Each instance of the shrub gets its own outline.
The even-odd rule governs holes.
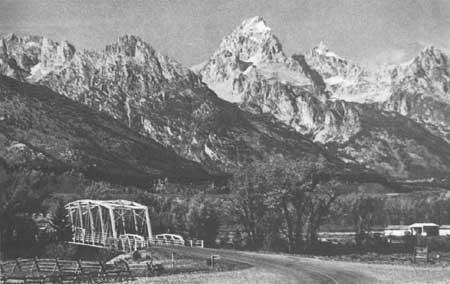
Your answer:
[[[418,244],[421,245],[427,245],[430,250],[433,251],[443,251],[447,252],[450,251],[450,237],[448,236],[432,236],[430,237],[420,237],[418,240]]]
[[[43,257],[50,258],[68,259],[72,259],[76,256],[77,252],[77,248],[75,246],[63,243],[53,243],[46,245],[44,249]]]
[[[139,251],[134,251],[132,255],[132,259],[135,261],[137,261],[141,259],[141,255]]]

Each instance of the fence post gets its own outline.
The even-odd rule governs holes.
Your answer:
[[[220,259],[220,255],[211,255],[211,260],[210,258],[211,265],[211,269],[214,269],[216,263],[214,262],[219,259]]]

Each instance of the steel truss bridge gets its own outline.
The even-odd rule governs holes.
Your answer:
[[[65,206],[71,223],[73,233],[71,243],[79,245],[107,248],[113,248],[122,251],[132,251],[147,247],[152,238],[152,233],[148,207],[135,202],[123,200],[86,200],[79,200],[69,203]]]

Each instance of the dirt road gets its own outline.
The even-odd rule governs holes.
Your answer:
[[[370,276],[371,275],[352,267],[345,268],[341,266],[337,267],[330,262],[313,259],[294,256],[246,252],[226,250],[204,249],[181,247],[174,248],[170,248],[181,252],[200,257],[208,258],[213,254],[220,255],[221,259],[225,259],[233,261],[246,263],[258,268],[263,268],[266,270],[278,275],[284,279],[289,279],[289,283],[316,284],[366,284],[379,283],[376,279]]]

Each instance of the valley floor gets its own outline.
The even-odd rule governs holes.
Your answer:
[[[396,265],[368,265],[367,271],[371,274],[382,283],[403,284],[446,284],[450,283],[450,271],[448,268],[438,267],[419,267]]]
[[[432,267],[397,265],[357,263],[303,258],[295,256],[248,253],[241,253],[245,262],[252,262],[253,268],[234,271],[211,273],[202,273],[173,275],[153,278],[143,278],[136,280],[135,284],[151,283],[160,284],[177,284],[181,283],[208,284],[232,284],[236,283],[261,284],[285,283],[326,284],[344,284],[359,283],[363,284],[378,283],[401,284],[426,284],[430,283],[443,284],[450,283],[450,269],[445,267]]]
[[[268,284],[279,283],[294,284],[295,282],[287,276],[280,275],[262,268],[251,268],[242,270],[213,273],[203,273],[183,275],[174,275],[150,278],[144,278],[136,280],[133,284],[142,284],[146,283],[157,284],[223,284],[227,283],[246,284]]]
[[[213,273],[205,273],[182,275],[174,275],[152,278],[140,278],[133,283],[137,284],[149,283],[156,284],[250,284],[298,283],[297,279],[293,279],[286,275],[281,274],[262,268],[251,268],[243,270]],[[362,271],[376,279],[378,283],[401,284],[446,284],[450,283],[450,270],[447,268],[436,268],[414,267],[398,265],[373,265],[365,264],[343,263],[336,266],[342,265],[347,269],[351,267],[358,271]],[[360,282],[362,284],[366,282]]]

